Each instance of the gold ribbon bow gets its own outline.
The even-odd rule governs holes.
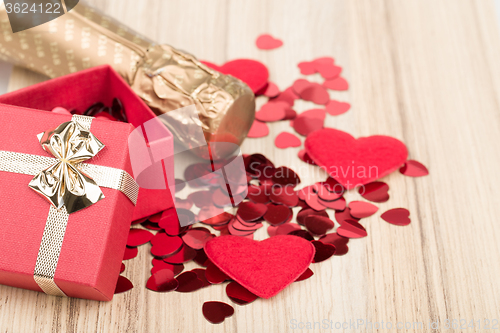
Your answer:
[[[68,214],[86,208],[104,198],[103,194],[99,187],[92,178],[77,168],[81,163],[95,156],[104,146],[91,132],[75,121],[70,121],[62,124],[53,130],[47,131],[38,135],[39,140],[44,150],[52,154],[58,161],[35,176],[29,184],[30,187],[45,198],[57,209],[61,209],[65,206]]]

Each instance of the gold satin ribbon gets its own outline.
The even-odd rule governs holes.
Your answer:
[[[4,151],[0,151],[0,171],[11,172],[35,176],[29,185],[34,190],[48,200],[51,204],[40,246],[34,271],[34,279],[41,289],[47,294],[59,296],[66,296],[54,281],[54,277],[70,213],[86,208],[104,198],[102,192],[99,187],[113,188],[125,194],[136,205],[139,187],[135,181],[126,171],[115,168],[83,163],[97,154],[104,146],[90,131],[92,117],[75,115],[70,122],[64,123],[52,130],[40,134],[39,139],[44,149],[52,154],[56,158]]]

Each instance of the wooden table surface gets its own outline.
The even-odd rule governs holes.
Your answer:
[[[92,4],[152,39],[191,52],[201,59],[219,63],[238,58],[258,59],[269,67],[271,80],[284,89],[301,76],[296,66],[298,62],[321,56],[333,56],[350,84],[350,91],[331,93],[333,98],[350,102],[353,109],[341,116],[327,116],[326,124],[359,136],[386,134],[404,140],[412,157],[429,166],[430,176],[414,179],[395,173],[384,179],[390,186],[391,200],[381,205],[376,215],[364,220],[369,237],[351,241],[349,254],[312,266],[314,277],[294,284],[272,299],[258,301],[246,306],[235,306],[235,315],[219,325],[211,325],[204,318],[200,309],[204,301],[219,300],[230,303],[222,285],[212,286],[193,293],[154,293],[144,287],[149,274],[151,258],[148,246],[141,246],[138,257],[128,262],[124,274],[136,285],[132,291],[118,295],[109,303],[53,297],[0,285],[0,329],[5,332],[190,332],[395,331],[399,321],[412,331],[430,332],[429,322],[439,322],[440,331],[482,331],[488,319],[492,328],[499,328],[500,288],[500,248],[498,241],[500,234],[500,158],[498,142],[500,135],[500,42],[493,2],[464,0],[268,1],[263,0],[221,1],[93,0]],[[277,150],[272,143],[277,134],[290,128],[287,122],[271,124],[268,138],[246,140],[242,148],[244,153],[261,152],[279,164],[299,170],[304,185],[325,177],[297,159],[298,148]],[[410,209],[412,223],[406,227],[393,226],[380,219],[380,213],[397,206]],[[8,88],[14,90],[46,78],[15,67]],[[255,40],[260,33],[270,33],[284,40],[284,47],[271,51],[257,50]],[[333,321],[333,327],[305,330],[293,329],[293,324],[323,321]],[[475,328],[445,330],[446,320],[457,320],[468,325],[474,319]],[[303,101],[295,105],[298,112],[314,107]],[[355,329],[349,324],[359,320],[370,322]],[[265,238],[265,230],[259,230],[258,238]],[[347,199],[360,199],[354,192]],[[345,328],[334,329],[337,322]]]

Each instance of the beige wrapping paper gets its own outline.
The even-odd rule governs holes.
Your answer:
[[[5,8],[0,4],[0,58],[41,73],[53,78],[95,66],[109,64],[130,84],[132,88],[166,124],[177,139],[188,148],[203,146],[206,142],[198,142],[194,139],[201,125],[207,142],[228,142],[241,145],[253,122],[255,114],[254,94],[245,83],[231,76],[222,74],[203,65],[192,56],[167,45],[158,45],[137,34],[128,28],[85,4],[80,2],[75,8],[61,17],[37,27],[13,34]],[[199,118],[187,117],[178,112],[169,115],[168,112],[192,104],[196,106]],[[223,149],[219,151],[211,151],[215,158],[224,156],[228,151]],[[198,153],[207,159],[206,150],[198,150]]]

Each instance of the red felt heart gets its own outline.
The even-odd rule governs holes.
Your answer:
[[[257,61],[248,59],[238,59],[227,62],[221,66],[204,61],[200,61],[205,65],[222,73],[227,75],[231,75],[243,81],[251,88],[254,93],[261,91],[264,91],[268,84],[269,73],[267,67],[263,64]]]
[[[309,241],[299,237],[287,235],[278,235],[259,242],[238,236],[224,236],[215,238],[206,243],[205,251],[209,259],[223,272],[254,294],[263,298],[269,298],[277,294],[303,274],[314,258],[315,248]]]
[[[356,139],[348,133],[330,128],[325,128],[309,134],[304,143],[307,153],[316,163],[327,171],[331,177],[335,179],[346,188],[349,189],[366,184],[375,180],[381,178],[398,169],[406,160],[408,153],[406,146],[400,141],[391,137],[378,135]]]

